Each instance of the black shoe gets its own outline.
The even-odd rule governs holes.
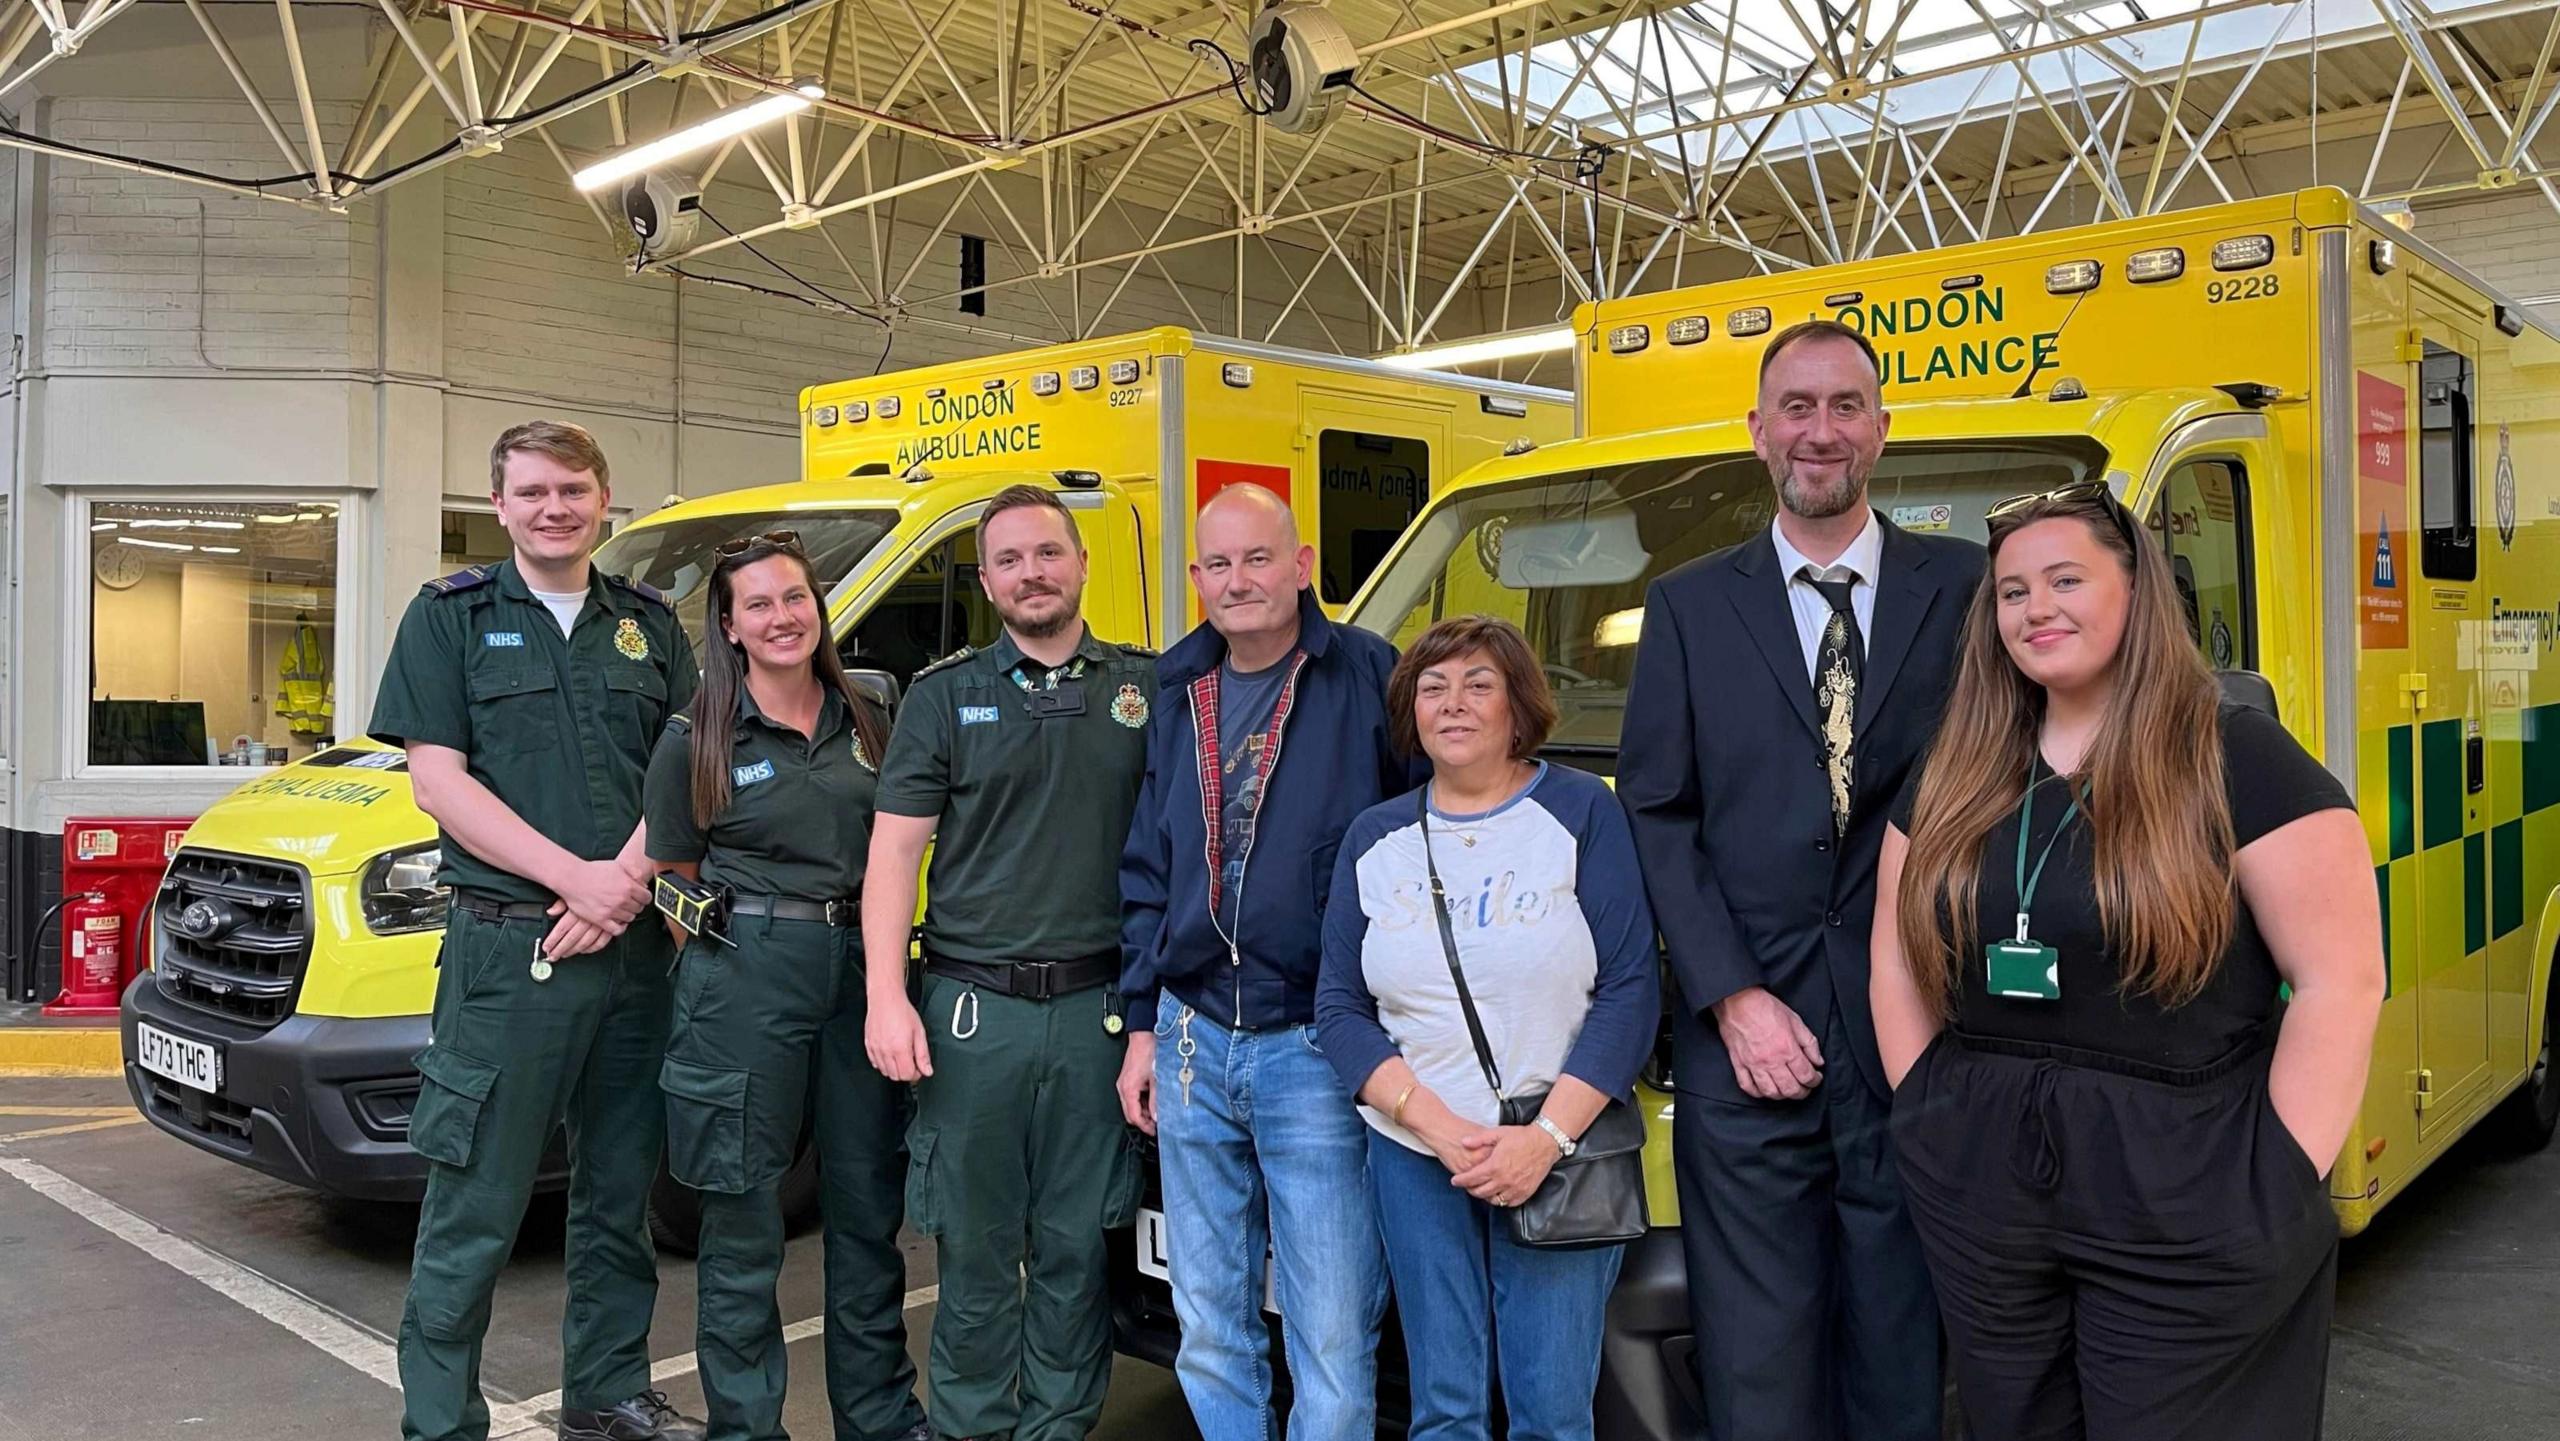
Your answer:
[[[706,1423],[680,1414],[669,1402],[664,1393],[652,1390],[640,1394],[610,1409],[597,1411],[562,1408],[557,1428],[558,1441],[706,1441]]]

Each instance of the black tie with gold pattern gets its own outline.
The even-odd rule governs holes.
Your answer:
[[[1854,718],[1864,661],[1864,647],[1851,600],[1857,573],[1842,565],[1820,572],[1808,564],[1798,574],[1822,596],[1830,608],[1817,651],[1813,682],[1836,833],[1845,833],[1849,818],[1853,768]]]

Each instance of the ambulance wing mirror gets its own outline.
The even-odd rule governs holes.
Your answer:
[[[856,690],[879,707],[887,715],[894,717],[901,695],[901,683],[890,673],[879,669],[848,668],[847,677]]]
[[[2264,675],[2254,671],[2239,669],[2226,669],[2215,672],[2223,700],[2259,710],[2271,718],[2280,719],[2276,695],[2271,683]]]
[[[1513,523],[1501,533],[1497,577],[1502,587],[1520,590],[1625,585],[1643,576],[1651,558],[1640,537],[1635,515],[1621,509],[1535,522]]]

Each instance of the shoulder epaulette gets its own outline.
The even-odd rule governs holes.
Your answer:
[[[654,587],[622,575],[607,573],[605,577],[607,583],[666,609],[673,610],[673,603],[663,592]]]
[[[467,591],[484,585],[494,578],[495,567],[486,565],[472,567],[428,581],[421,587],[421,595],[442,596]]]
[[[951,667],[971,657],[975,652],[972,646],[965,645],[950,654],[932,662],[917,671],[911,681],[919,681],[927,676]]]
[[[692,718],[688,712],[680,711],[669,716],[665,727],[668,732],[681,735],[690,733],[692,726]]]
[[[1119,642],[1115,644],[1119,650],[1128,655],[1149,659],[1159,658],[1161,654],[1159,649],[1136,643]]]

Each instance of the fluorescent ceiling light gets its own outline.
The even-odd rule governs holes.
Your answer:
[[[102,520],[93,522],[91,529],[93,533],[118,530],[119,523],[112,520]]]
[[[120,542],[127,545],[168,551],[191,552],[196,548],[188,544],[160,541],[141,538],[128,538]]]
[[[199,548],[205,553],[222,554],[238,554],[242,552],[239,547],[206,545]]]
[[[778,118],[810,109],[813,99],[803,92],[769,96],[715,115],[695,125],[622,152],[575,173],[572,184],[581,191],[592,191],[654,168],[672,159],[705,149]]]
[[[1441,369],[1571,349],[1575,334],[1568,325],[1551,328],[1493,336],[1377,357],[1378,363],[1398,368],[1427,370]]]
[[[303,517],[297,514],[261,514],[255,517],[257,523],[264,525],[273,525],[290,524]]]

